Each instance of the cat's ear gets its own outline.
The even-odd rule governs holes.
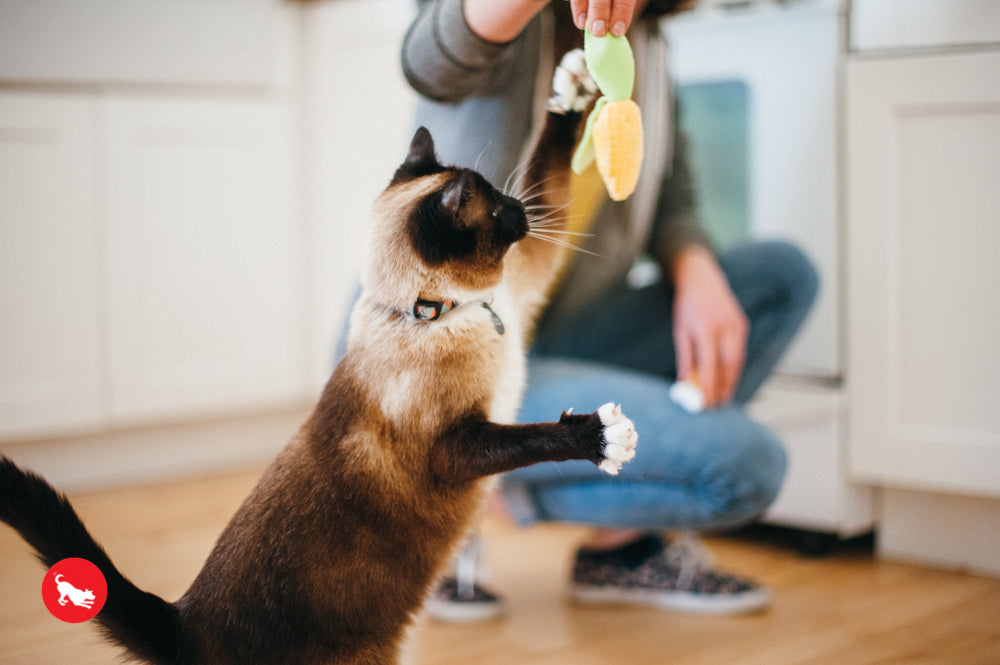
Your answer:
[[[452,179],[441,191],[441,208],[443,212],[456,221],[460,219],[459,213],[461,208],[462,199],[469,180],[466,173],[463,173],[457,177]]]
[[[410,166],[416,166],[427,163],[437,164],[433,139],[429,131],[425,127],[421,126],[417,130],[411,142],[404,164]]]
[[[445,169],[438,162],[435,152],[434,143],[430,133],[425,127],[420,127],[416,132],[411,142],[406,158],[397,170],[389,186],[391,186],[401,182],[440,172]]]

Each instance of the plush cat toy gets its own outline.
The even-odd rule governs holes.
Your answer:
[[[588,29],[584,36],[584,49],[587,67],[602,93],[589,117],[580,143],[573,157],[572,168],[579,175],[596,159],[597,167],[612,200],[623,201],[632,194],[638,181],[643,155],[643,135],[640,108],[631,98],[634,86],[635,64],[631,46],[624,36],[617,37],[610,34],[595,38]]]

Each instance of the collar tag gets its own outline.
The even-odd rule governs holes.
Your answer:
[[[490,303],[484,302],[481,305],[491,314],[491,320],[496,331],[499,335],[503,335],[505,332],[505,328],[503,322],[493,309],[491,308]]]

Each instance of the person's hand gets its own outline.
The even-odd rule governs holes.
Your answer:
[[[495,43],[504,43],[516,38],[532,18],[553,0],[464,0],[464,12],[469,25],[480,37]],[[647,4],[648,0],[569,0],[576,25],[582,30],[589,25],[592,34],[599,37],[609,32],[617,37],[625,34],[635,16]]]
[[[553,0],[464,0],[464,13],[469,26],[477,34],[484,39],[496,43],[506,43],[516,38],[535,15]]]
[[[729,400],[735,391],[744,365],[749,326],[746,316],[732,292],[725,276],[712,255],[707,249],[697,246],[683,250],[673,262],[672,272],[675,288],[674,317],[674,332],[679,380],[689,379],[694,371],[708,407],[712,407]]]
[[[625,34],[631,24],[633,18],[645,4],[648,0],[570,0],[572,14],[576,25],[581,30],[589,26],[592,34],[599,37],[609,32],[615,36],[620,36]]]

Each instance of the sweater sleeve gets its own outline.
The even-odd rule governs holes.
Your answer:
[[[456,102],[472,94],[484,92],[502,83],[503,78],[511,73],[511,63],[516,59],[520,38],[504,44],[493,43],[482,38],[471,29],[465,17],[463,0],[418,0],[418,12],[404,39],[401,51],[401,63],[404,76],[414,90],[428,99],[444,102]]]
[[[675,136],[673,150],[672,168],[662,181],[660,193],[652,228],[649,251],[665,270],[681,250],[693,244],[712,249],[710,240],[700,224],[696,213],[694,187],[686,156],[686,140],[678,125]]]

